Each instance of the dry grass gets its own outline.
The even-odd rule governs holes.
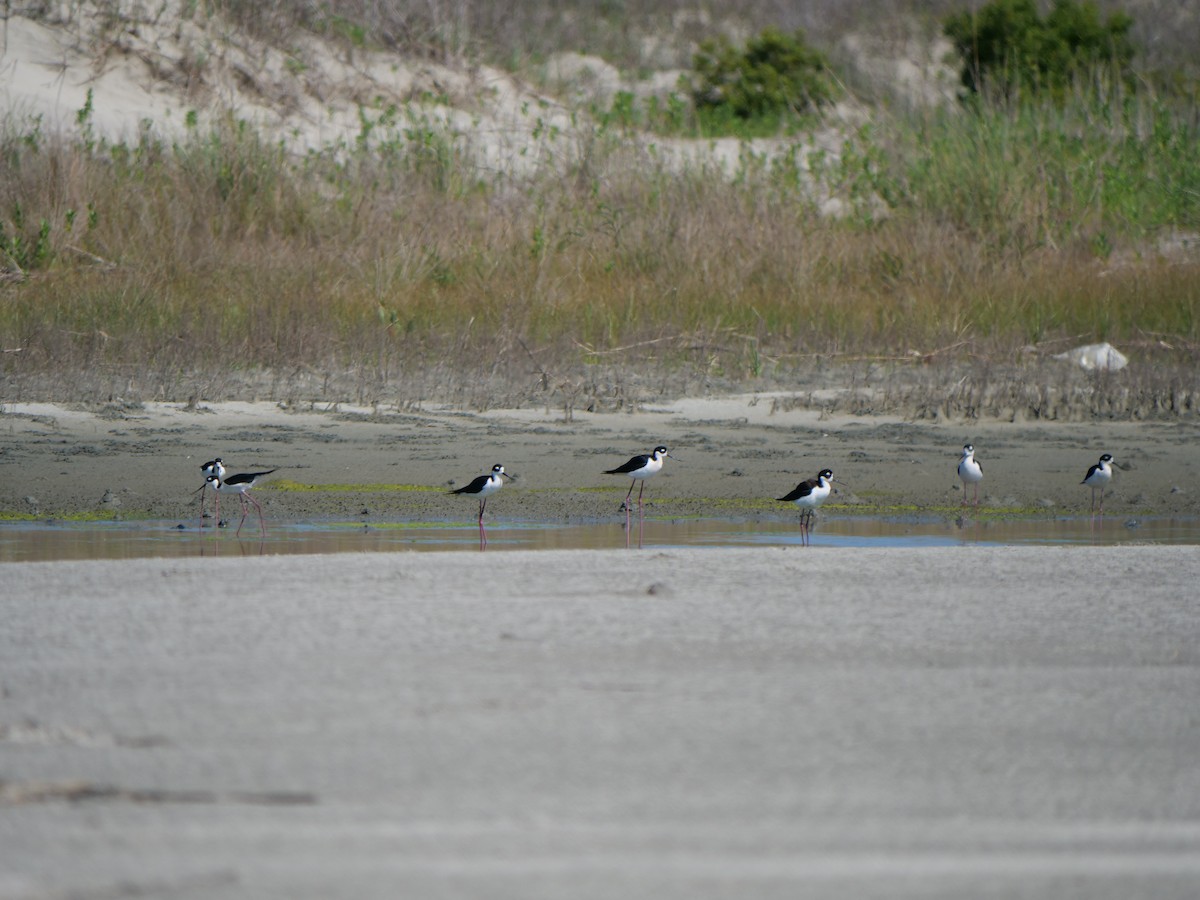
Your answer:
[[[1029,351],[1004,359],[977,359],[940,365],[908,363],[898,370],[898,361],[864,360],[849,368],[843,391],[813,389],[773,398],[771,410],[814,409],[831,414],[840,412],[857,415],[902,414],[916,419],[953,420],[985,418],[1016,422],[1031,421],[1146,420],[1195,418],[1200,411],[1200,385],[1192,368],[1183,366],[1165,370],[1143,356],[1121,372],[1086,372],[1053,359],[1051,355]],[[1152,342],[1144,342],[1137,350],[1153,350]]]
[[[871,371],[870,389],[845,395],[918,413],[1060,415],[1065,407],[1095,415],[1195,415],[1200,261],[1194,246],[1200,223],[1200,168],[1193,111],[1165,111],[1150,98],[1130,98],[1127,118],[1100,122],[1089,107],[986,117],[878,112],[873,129],[850,140],[838,164],[820,172],[823,188],[846,201],[851,215],[837,221],[819,215],[808,183],[786,168],[749,162],[733,179],[703,168],[668,169],[609,129],[582,129],[575,164],[521,179],[480,173],[450,133],[397,127],[355,152],[296,160],[235,124],[172,146],[147,135],[135,145],[97,143],[84,126],[78,135],[7,134],[0,141],[0,212],[9,279],[0,289],[0,354],[5,398],[51,395],[59,399],[173,399],[265,396],[291,402],[319,399],[406,405],[436,398],[474,407],[535,401],[571,409],[636,405],[647,397],[710,386],[789,389],[838,381],[857,388]],[[1027,351],[1096,340],[1137,348],[1137,364],[1126,381],[1077,379]],[[387,20],[393,5],[344,5],[342,14],[389,41],[421,43],[448,28]],[[294,4],[281,0],[268,10],[297,28],[307,23]],[[489,21],[484,4],[453,7],[473,21]],[[1181,234],[1192,250],[1162,252],[1164,238]]]

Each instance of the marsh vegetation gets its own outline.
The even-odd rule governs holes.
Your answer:
[[[44,132],[36,121],[8,126],[0,138],[0,337],[4,397],[67,399],[342,399],[402,406],[435,399],[479,407],[505,403],[612,408],[703,386],[794,391],[798,402],[975,415],[1189,416],[1196,414],[1200,346],[1200,101],[1187,53],[1164,42],[1132,61],[1138,77],[1108,77],[1093,70],[1050,93],[927,104],[902,102],[837,55],[837,31],[865,27],[873,8],[865,1],[807,31],[809,43],[829,46],[829,66],[843,111],[836,144],[814,137],[829,121],[810,109],[780,125],[766,146],[746,136],[732,165],[697,153],[683,165],[655,142],[708,139],[683,93],[649,105],[624,96],[572,110],[573,127],[538,134],[550,160],[515,172],[490,169],[470,154],[471,135],[411,104],[364,104],[358,135],[300,154],[235,117],[168,138],[149,123],[135,139],[99,134],[86,105],[69,131]],[[548,42],[599,53],[626,67],[653,28],[690,47],[717,24],[666,3],[648,19],[570,3],[556,14],[523,9],[490,26],[489,4],[452,4],[458,18],[401,20],[378,4],[333,3],[339,14],[314,21],[311,5],[280,0],[272,4],[212,3],[195,12],[284,40],[300,31],[354,48],[365,44],[459,62],[497,61],[532,79]],[[1134,360],[1120,377],[1067,371],[1047,357],[1076,344],[1110,340]],[[811,22],[770,22],[764,10],[745,5],[745,31]],[[854,388],[841,400],[820,389],[836,385]],[[938,19],[917,17],[916,26],[936,34]]]

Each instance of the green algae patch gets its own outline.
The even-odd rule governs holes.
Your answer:
[[[262,488],[276,491],[296,493],[371,493],[394,492],[431,493],[442,492],[444,488],[410,484],[378,483],[366,483],[362,484],[348,483],[308,484],[285,479],[265,483]]]
[[[0,511],[0,522],[63,522],[76,523],[149,520],[155,518],[148,514],[138,513],[87,510],[59,513],[35,513],[8,511]]]
[[[25,522],[41,520],[46,517],[39,514],[29,513],[22,513],[10,511],[0,511],[0,522]]]

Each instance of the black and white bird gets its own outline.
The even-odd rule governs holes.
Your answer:
[[[609,470],[605,470],[603,474],[628,475],[631,479],[631,484],[621,508],[629,515],[630,507],[630,499],[634,485],[640,482],[638,506],[640,514],[642,509],[642,499],[646,479],[656,474],[662,470],[665,458],[672,458],[666,447],[661,445],[654,448],[653,453],[634,456],[622,465]]]
[[[224,477],[226,469],[221,458],[217,457],[202,464],[201,470],[205,477],[205,483],[201,486],[200,521],[202,528],[204,515],[204,499],[207,489],[211,485],[214,491],[214,499],[216,510],[216,520],[218,527],[220,523],[219,493],[216,489],[219,479]],[[217,475],[217,482],[209,482],[209,476]]]
[[[260,516],[260,528],[264,537],[266,533],[265,522],[261,505],[249,492],[263,478],[274,473],[277,469],[256,472],[235,474],[227,478],[214,474],[208,476],[206,483],[218,493],[228,493],[237,494],[241,503],[242,515],[236,534],[240,537],[240,532],[247,514],[247,499],[255,506]]]
[[[1112,466],[1113,458],[1110,454],[1105,453],[1099,457],[1098,463],[1091,466],[1081,484],[1089,486],[1092,490],[1092,501],[1091,510],[1094,515],[1096,511],[1096,491],[1099,490],[1099,514],[1103,516],[1103,508],[1104,490],[1111,481],[1113,472]]]
[[[216,475],[222,479],[226,473],[226,469],[221,458],[218,457],[206,462],[201,467],[201,471],[206,477],[210,475]]]
[[[777,498],[780,502],[793,502],[801,511],[801,529],[802,537],[806,542],[810,531],[812,517],[816,509],[826,501],[832,492],[832,485],[835,480],[832,471],[827,468],[820,471],[816,477],[800,482],[793,490],[783,497]]]
[[[476,497],[479,501],[479,509],[478,518],[479,524],[482,529],[484,511],[486,506],[487,498],[501,489],[504,484],[504,479],[514,480],[514,476],[508,475],[503,465],[497,464],[491,467],[490,472],[480,475],[463,487],[452,491],[449,493]]]
[[[968,484],[974,484],[974,505],[978,509],[979,501],[979,484],[983,478],[982,466],[974,457],[974,447],[969,443],[963,446],[962,455],[957,467],[958,476],[963,483],[963,494],[962,505],[967,506],[966,488]]]

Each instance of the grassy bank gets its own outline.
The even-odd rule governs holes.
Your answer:
[[[702,383],[807,390],[835,365],[852,381],[879,383],[880,368],[907,373],[891,396],[927,389],[929,403],[967,376],[997,396],[1037,376],[1047,354],[1104,339],[1130,352],[1139,399],[1122,407],[1192,414],[1200,365],[1200,132],[1195,101],[1146,93],[1012,109],[877,110],[837,153],[816,153],[805,135],[767,156],[748,144],[733,171],[711,163],[671,164],[625,129],[604,122],[557,136],[559,162],[520,175],[483,169],[471,160],[471,137],[404,108],[364,110],[359,140],[297,158],[237,122],[169,142],[148,127],[137,141],[113,143],[93,134],[85,107],[72,134],[13,131],[0,137],[0,267],[0,355],[6,397],[175,399],[262,396],[407,404],[432,397],[472,405],[540,401],[571,407],[625,402]],[[841,215],[821,212],[833,200]]]

